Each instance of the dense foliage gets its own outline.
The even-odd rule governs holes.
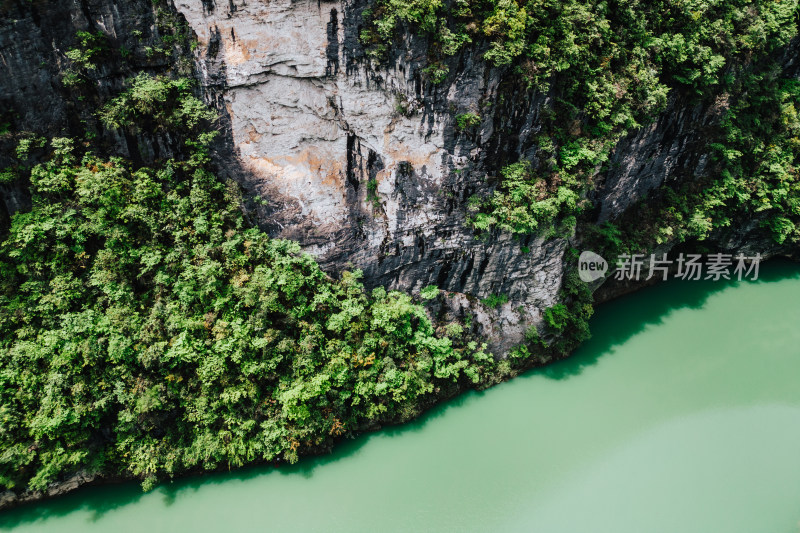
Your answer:
[[[726,83],[727,92],[719,99],[726,107],[719,130],[710,145],[713,164],[711,172],[701,178],[676,186],[666,186],[633,210],[620,224],[622,229],[617,231],[619,239],[631,248],[643,248],[669,241],[704,240],[714,231],[736,226],[747,220],[756,220],[778,244],[800,242],[800,180],[800,120],[797,115],[800,104],[800,80],[785,77],[776,63],[768,63],[740,73]],[[629,217],[637,217],[638,224],[630,224]]]
[[[455,323],[447,328],[454,340],[437,333],[422,307],[405,294],[379,289],[364,291],[357,271],[332,280],[295,243],[269,239],[264,233],[244,225],[234,186],[221,183],[209,170],[207,150],[209,116],[183,82],[141,76],[99,113],[108,124],[133,126],[139,120],[177,127],[176,117],[189,137],[187,157],[138,168],[123,159],[96,155],[66,138],[53,139],[43,162],[6,171],[29,172],[33,201],[32,211],[16,214],[0,250],[0,479],[3,487],[42,489],[65,474],[80,470],[139,477],[149,486],[167,474],[278,459],[294,461],[301,452],[328,447],[334,439],[376,424],[409,419],[426,405],[466,387],[487,385],[502,368]],[[439,297],[429,288],[424,297]]]
[[[504,230],[516,233],[535,233],[538,229],[548,227],[559,217],[579,213],[580,198],[573,188],[579,184],[571,180],[556,184],[550,184],[545,180],[536,176],[528,161],[507,165],[502,172],[504,191],[497,190],[484,203],[478,198],[471,202],[470,209],[476,212],[471,222],[476,228],[484,230],[497,226]],[[484,212],[487,206],[491,208],[491,214]]]
[[[431,42],[429,62],[437,68],[437,81],[443,81],[446,60],[469,43],[480,47],[486,60],[497,66],[508,66],[532,86],[553,96],[551,108],[544,114],[536,158],[540,163],[534,168],[513,161],[496,177],[497,189],[488,197],[472,201],[472,224],[481,231],[495,227],[517,233],[529,233],[546,228],[559,218],[578,214],[590,205],[577,200],[591,187],[592,177],[603,168],[616,141],[663,110],[670,92],[701,100],[728,99],[734,102],[714,150],[725,162],[712,179],[689,191],[688,197],[703,196],[701,204],[688,206],[686,202],[664,201],[662,213],[652,215],[653,220],[667,216],[675,223],[657,229],[661,236],[704,235],[712,227],[725,225],[733,208],[774,210],[768,221],[779,240],[794,234],[797,221],[793,198],[796,139],[792,124],[797,92],[773,71],[761,71],[761,62],[797,34],[798,1],[726,1],[704,0],[643,2],[627,0],[558,1],[552,0],[415,0],[408,2],[377,0],[365,14],[367,25],[361,38],[378,60],[388,54],[388,45],[403,26],[418,28]],[[743,199],[752,193],[752,203]]]

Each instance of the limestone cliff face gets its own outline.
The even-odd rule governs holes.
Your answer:
[[[432,84],[423,73],[429,43],[409,30],[383,66],[368,60],[358,39],[366,0],[176,0],[169,10],[187,23],[199,43],[192,68],[207,101],[221,109],[224,135],[215,155],[221,172],[244,186],[248,215],[273,236],[297,240],[330,272],[362,268],[366,284],[413,292],[432,284],[451,293],[448,312],[458,316],[469,309],[498,354],[517,343],[529,324],[541,321],[541,310],[556,303],[565,267],[564,253],[568,246],[580,246],[580,237],[514,237],[498,232],[480,237],[466,225],[469,197],[490,191],[503,164],[536,156],[535,138],[550,104],[549,96],[516,84],[508,70],[495,68],[481,60],[485,50],[476,45],[447,60],[451,74],[444,83]],[[36,0],[30,3],[4,4],[0,35],[0,119],[13,115],[14,127],[48,135],[81,134],[82,121],[95,103],[121,89],[125,77],[138,70],[158,72],[171,68],[168,61],[145,53],[159,38],[157,9],[148,1],[71,0],[55,2]],[[675,97],[657,120],[619,142],[607,172],[595,176],[592,196],[598,221],[615,218],[659,185],[712,172],[704,137],[726,108],[724,100],[705,107]],[[60,84],[59,77],[66,65],[65,54],[78,30],[101,31],[133,53],[125,62],[111,56],[92,76],[92,88],[82,101]],[[143,160],[170,154],[172,140],[145,132],[133,139],[112,131],[99,131],[100,140],[128,157]],[[778,254],[755,221],[713,238],[727,250],[751,249]],[[3,185],[0,218],[25,207],[25,184]],[[455,128],[455,115],[467,112],[481,115],[481,125],[464,131]],[[511,301],[496,310],[485,309],[479,300],[493,294],[506,294]],[[784,63],[796,75],[796,41],[786,52]]]
[[[467,199],[489,185],[487,179],[510,157],[531,150],[545,96],[503,84],[504,77],[481,60],[481,50],[472,50],[454,60],[455,79],[440,85],[431,84],[424,75],[426,42],[410,35],[386,66],[376,67],[366,59],[357,38],[365,2],[293,1],[206,2],[178,0],[176,5],[198,36],[198,60],[204,88],[222,101],[230,129],[232,167],[240,167],[238,178],[250,193],[268,201],[268,206],[255,206],[258,222],[275,236],[297,240],[331,272],[355,268],[363,269],[366,283],[414,292],[430,284],[453,293],[479,298],[503,293],[512,300],[496,313],[473,308],[499,349],[519,341],[528,321],[537,319],[540,310],[555,303],[561,280],[565,239],[478,237],[465,223]],[[456,113],[476,112],[485,117],[480,127],[461,133],[455,127]],[[461,306],[480,307],[476,299],[452,297],[457,314]]]

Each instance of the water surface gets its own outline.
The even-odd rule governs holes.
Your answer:
[[[278,470],[264,467],[179,481],[145,494],[134,484],[85,489],[60,499],[0,514],[0,529],[16,531],[87,532],[159,532],[318,531],[322,532],[521,531],[580,533],[800,533],[800,267],[781,262],[762,265],[761,281],[736,283],[672,281],[601,306],[592,322],[593,337],[570,359],[530,373],[482,393],[470,393],[436,409],[414,423],[346,442],[332,455]]]

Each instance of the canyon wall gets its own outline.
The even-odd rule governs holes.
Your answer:
[[[197,41],[191,70],[206,101],[221,110],[222,139],[214,152],[222,175],[240,182],[249,218],[275,237],[297,240],[330,273],[361,268],[365,284],[416,293],[430,284],[449,292],[448,311],[456,316],[470,310],[498,353],[518,343],[528,326],[540,322],[542,310],[556,303],[566,267],[565,250],[580,246],[580,236],[514,236],[500,232],[480,234],[467,225],[469,197],[491,192],[502,165],[525,158],[536,160],[536,137],[551,97],[524,86],[508,69],[494,67],[482,59],[485,49],[474,45],[447,59],[451,75],[436,85],[426,75],[428,41],[409,30],[390,52],[387,62],[379,64],[369,59],[358,39],[366,1],[288,0],[177,0],[169,9],[187,23]],[[134,52],[133,67],[103,66],[95,77],[95,102],[114,93],[133,70],[168,71],[170,64],[141,52],[159,39],[156,6],[140,1],[116,3],[105,0],[61,2],[5,3],[5,18],[0,29],[0,104],[15,114],[15,127],[49,135],[77,133],[85,112],[80,101],[66,99],[58,78],[65,65],[64,54],[78,30],[101,31]],[[723,100],[704,107],[673,95],[659,118],[620,141],[607,169],[594,177],[595,188],[590,194],[597,222],[614,218],[665,182],[692,179],[710,170],[705,135],[726,109]],[[144,160],[170,154],[170,140],[145,133],[134,139],[103,130],[102,139],[123,155]],[[713,237],[729,250],[763,248],[762,253],[779,253],[755,223]],[[5,216],[25,206],[24,184],[2,185]],[[480,125],[459,131],[455,116],[467,112],[481,115]],[[487,309],[479,300],[502,293],[510,300],[497,309]],[[786,68],[796,70],[796,41],[785,53]]]

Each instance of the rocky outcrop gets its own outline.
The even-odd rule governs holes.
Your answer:
[[[92,473],[81,471],[68,477],[62,481],[53,483],[44,491],[26,491],[19,494],[11,490],[0,492],[0,509],[5,509],[41,500],[47,498],[61,496],[75,490],[84,485],[90,484],[98,480],[98,476]]]
[[[547,101],[546,96],[506,84],[501,72],[482,62],[480,50],[470,50],[453,60],[456,76],[437,86],[425,76],[427,42],[410,33],[385,66],[377,67],[366,58],[357,37],[364,3],[303,1],[210,3],[180,0],[175,5],[198,35],[202,82],[209,93],[221,95],[231,134],[233,162],[245,170],[238,177],[250,194],[267,200],[268,206],[254,206],[257,221],[274,236],[298,240],[330,272],[356,268],[363,269],[366,283],[413,292],[432,284],[448,292],[469,295],[473,302],[493,294],[506,294],[512,302],[497,313],[485,313],[484,332],[503,331],[505,336],[493,336],[499,350],[517,342],[527,323],[538,318],[540,310],[555,303],[561,280],[565,239],[515,238],[508,235],[479,236],[466,223],[466,203],[471,196],[489,189],[499,166],[534,150],[533,137],[538,130],[538,115]],[[455,129],[455,115],[466,111],[482,115],[481,126],[462,132]],[[526,312],[510,312],[521,306]]]
[[[409,29],[384,64],[372,63],[358,40],[366,0],[230,0],[179,0],[160,9],[142,0],[114,4],[105,0],[42,2],[4,4],[0,35],[0,123],[10,116],[15,128],[47,135],[81,135],[94,105],[121,89],[124,79],[136,71],[163,72],[173,68],[174,58],[149,54],[163,34],[157,10],[164,9],[188,25],[198,42],[191,71],[198,79],[205,99],[221,111],[223,135],[215,154],[221,173],[243,185],[248,216],[273,236],[296,240],[330,272],[361,268],[366,284],[413,292],[432,284],[448,292],[451,315],[472,314],[498,354],[518,343],[528,326],[540,322],[542,310],[556,303],[565,268],[565,249],[580,246],[580,236],[546,237],[475,233],[467,223],[469,198],[488,194],[496,185],[500,166],[526,158],[535,161],[537,136],[551,98],[519,84],[509,70],[496,68],[483,61],[481,45],[474,45],[447,60],[451,75],[436,85],[426,76],[428,42]],[[704,107],[674,94],[660,117],[620,141],[606,170],[594,177],[595,188],[590,194],[598,221],[614,219],[664,183],[689,180],[713,171],[705,142],[727,104],[724,97]],[[91,74],[90,89],[68,90],[60,82],[77,30],[102,31],[117,50],[128,50],[127,57],[109,56]],[[119,154],[143,161],[170,155],[175,140],[144,132],[135,136],[99,129],[96,134]],[[760,248],[765,253],[784,253],[765,236],[756,220],[712,238],[726,250]],[[25,183],[3,184],[0,223],[26,204]],[[481,125],[459,131],[454,117],[466,111],[481,116]],[[484,308],[479,300],[497,294],[509,296],[509,302],[495,310]],[[785,68],[796,70],[796,41],[784,55]]]
[[[598,221],[603,222],[616,217],[645,197],[650,192],[666,183],[692,179],[706,174],[710,157],[707,151],[707,137],[710,129],[714,128],[726,106],[724,101],[719,101],[709,108],[672,96],[665,110],[656,120],[622,139],[615,148],[609,163],[609,171],[598,177],[600,184],[597,192],[600,208]]]

